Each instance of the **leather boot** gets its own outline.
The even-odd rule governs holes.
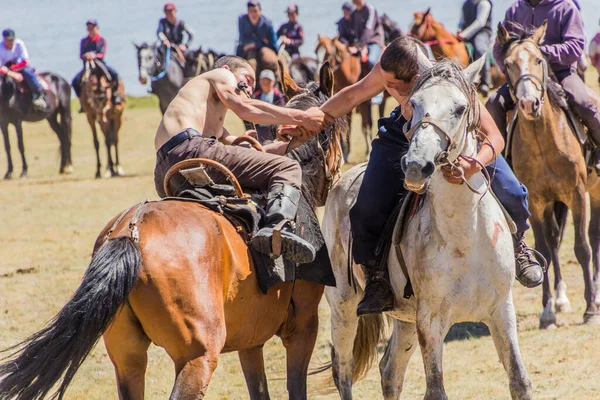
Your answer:
[[[513,235],[513,240],[515,256],[516,272],[516,279],[524,286],[530,288],[538,286],[543,283],[544,277],[543,268],[538,261],[538,257],[544,265],[547,265],[546,261],[540,253],[528,247],[524,241],[524,233]]]
[[[593,150],[593,158],[594,168],[597,175],[600,176],[600,148],[597,148]]]
[[[364,291],[363,298],[357,307],[357,316],[372,314],[378,314],[383,312],[392,310],[394,306],[394,294],[389,281],[389,276],[387,268],[381,268],[379,262],[375,261],[370,261],[362,265],[363,272],[365,273],[366,285]]]
[[[256,250],[273,258],[276,258],[280,255],[299,264],[311,263],[315,258],[316,252],[312,245],[298,236],[294,232],[295,226],[294,222],[300,198],[300,191],[289,185],[278,184],[272,186],[268,196],[267,215],[266,225],[252,238],[251,244]]]

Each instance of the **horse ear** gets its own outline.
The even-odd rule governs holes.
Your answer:
[[[292,98],[298,94],[302,92],[302,90],[284,69],[283,64],[281,60],[278,61],[280,81],[283,93],[288,101]]]
[[[134,42],[131,43],[136,47],[136,49],[139,51],[141,48],[142,47],[138,45]]]
[[[480,81],[481,75],[481,71],[486,61],[487,53],[484,53],[479,59],[475,61],[462,71],[466,78],[472,85],[477,85]]]
[[[531,39],[539,46],[543,45],[545,39],[548,22],[548,20],[545,20],[542,25],[538,28],[536,30],[532,36]]]
[[[497,33],[497,37],[499,41],[502,45],[506,44],[510,39],[510,35],[509,33],[502,23],[503,22],[499,22],[498,24]]]
[[[320,89],[323,93],[329,97],[329,98],[333,96],[334,86],[334,77],[333,72],[330,66],[329,61],[326,61],[321,67],[319,73],[320,85]]]
[[[424,19],[428,16],[429,16],[431,11],[431,7],[429,7],[426,11],[423,16],[423,20]]]

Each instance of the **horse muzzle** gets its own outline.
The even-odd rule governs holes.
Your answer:
[[[415,160],[408,160],[407,156],[404,156],[401,160],[401,165],[402,169],[405,174],[405,178],[404,187],[409,190],[419,194],[423,194],[427,191],[431,177],[435,171],[435,165],[433,161]]]
[[[518,100],[518,105],[519,109],[526,119],[531,120],[535,120],[541,116],[542,103],[539,98],[531,96],[527,96]]]
[[[144,75],[140,75],[139,78],[139,82],[143,85],[145,85],[147,82],[147,77]]]

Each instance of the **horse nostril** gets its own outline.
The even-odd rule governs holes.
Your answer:
[[[430,176],[434,173],[435,169],[435,165],[433,162],[429,161],[428,161],[424,167],[422,169],[422,173],[426,176]]]
[[[533,107],[536,112],[540,107],[540,101],[539,99],[535,99],[534,105]]]
[[[406,155],[401,158],[401,168],[403,172],[406,172],[407,168],[407,157]]]

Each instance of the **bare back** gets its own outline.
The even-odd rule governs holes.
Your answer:
[[[231,71],[222,68],[218,68],[194,78],[184,85],[169,105],[159,125],[155,139],[155,145],[156,151],[171,138],[187,128],[192,128],[201,133],[205,137],[215,137],[219,140],[223,134],[223,124],[225,115],[228,109],[219,98],[215,89],[215,85],[230,85],[236,88],[237,80]]]

